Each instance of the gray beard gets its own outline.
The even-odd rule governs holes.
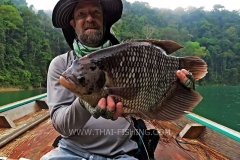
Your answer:
[[[102,42],[103,36],[103,32],[99,30],[100,31],[96,31],[92,33],[87,35],[88,34],[83,33],[78,35],[78,37],[79,41],[85,45],[89,45],[100,44]]]

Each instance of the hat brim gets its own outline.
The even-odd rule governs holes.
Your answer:
[[[60,0],[56,5],[53,11],[52,18],[52,22],[55,28],[67,28],[71,27],[70,22],[72,18],[73,10],[76,4],[80,1],[90,1],[88,0]],[[105,17],[105,20],[106,28],[110,28],[113,24],[121,18],[122,13],[123,5],[121,0],[89,0],[99,2],[102,6]]]
[[[79,1],[95,1],[100,2],[101,5],[103,9],[104,15],[104,22],[106,26],[105,38],[109,37],[108,36],[112,37],[111,33],[110,35],[110,30],[111,26],[121,18],[123,7],[122,1],[120,0],[59,0],[55,7],[54,8],[52,16],[52,22],[54,27],[58,28],[62,28],[63,34],[67,42],[71,49],[73,49],[73,42],[75,38],[75,32],[71,25],[70,26],[70,22],[72,19],[73,10],[76,5]]]

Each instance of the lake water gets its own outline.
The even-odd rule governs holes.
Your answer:
[[[46,93],[46,89],[42,89],[40,90],[28,90],[12,91],[0,92],[0,106],[14,102],[28,98],[39,95],[45,93]]]
[[[210,86],[212,87],[206,86],[200,86],[202,87],[197,87],[197,91],[203,96],[203,99],[193,111],[195,113],[211,120],[240,132],[240,86]]]
[[[197,91],[203,96],[203,99],[193,111],[193,112],[218,123],[240,132],[240,86],[199,86],[201,87],[197,87]],[[1,92],[0,93],[0,106],[6,104],[21,100],[27,98],[38,95],[44,93],[46,93],[46,90],[28,90],[24,91]]]

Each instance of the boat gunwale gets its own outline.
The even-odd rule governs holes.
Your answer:
[[[45,94],[40,94],[40,95],[29,98],[23,100],[8,104],[1,106],[0,107],[0,113],[6,112],[7,111],[21,106],[35,101],[38,100],[42,99],[47,97],[47,93],[43,93]]]
[[[191,112],[186,112],[185,116],[188,118],[197,122],[215,131],[238,142],[240,142],[240,133],[232,129],[217,123],[201,116]]]

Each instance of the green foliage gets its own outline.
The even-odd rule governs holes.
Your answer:
[[[16,29],[18,29],[17,26],[21,25],[23,21],[19,14],[18,9],[15,7],[11,5],[1,5],[0,7],[0,11],[1,19],[3,23],[3,26],[5,30]]]
[[[14,4],[10,1],[1,2],[0,5],[0,25],[0,65],[1,69],[0,74],[0,87],[12,87],[12,86],[21,88],[38,87],[46,86],[47,72],[47,68],[50,62],[53,58],[59,54],[66,52],[68,47],[60,31],[58,31],[53,27],[51,23],[51,19],[43,12],[45,11],[40,11],[37,13],[27,8],[27,4],[25,0],[13,0]],[[56,37],[58,40],[56,43]]]
[[[206,56],[208,52],[206,51],[206,47],[201,47],[199,42],[186,41],[188,42],[184,43],[184,48],[179,51],[178,54],[179,52],[181,56],[197,56],[202,58],[206,58],[204,57]]]
[[[239,81],[239,73],[237,68],[232,68],[230,69],[226,69],[224,72],[224,76],[225,84],[232,85],[237,85]]]
[[[140,2],[130,3],[125,0],[123,0],[124,8],[122,17],[113,27],[114,32],[120,41],[132,39],[164,39],[176,41],[184,47],[173,54],[179,56],[198,56],[204,59],[208,65],[208,73],[206,77],[198,82],[199,85],[240,85],[240,15],[239,11],[231,11],[225,10],[224,6],[219,5],[215,5],[211,11],[205,11],[204,8],[198,8],[190,7],[186,9],[180,7],[174,10],[166,9],[151,8],[147,2]],[[37,11],[33,11],[34,6],[27,7],[26,0],[0,0],[0,86],[11,86],[24,88],[46,86],[47,72],[48,66],[50,62],[55,56],[65,53],[70,49],[66,43],[60,29],[53,28],[51,20],[51,12],[46,12],[42,10]]]

